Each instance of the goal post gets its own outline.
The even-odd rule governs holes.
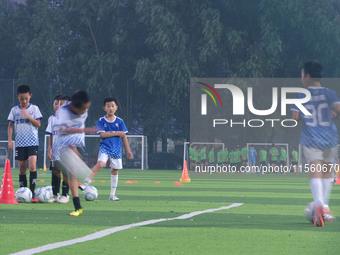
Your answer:
[[[187,161],[187,165],[189,172],[191,169],[192,163],[190,157],[189,149],[191,143],[192,147],[196,147],[196,151],[200,151],[205,145],[207,147],[206,152],[206,156],[208,157],[209,152],[214,146],[215,152],[215,160],[217,157],[217,153],[220,148],[222,148],[223,151],[225,147],[224,143],[215,143],[197,142],[184,142],[183,162],[183,166],[184,166],[184,162]]]
[[[257,153],[257,158],[259,158],[259,152],[262,146],[267,152],[269,152],[269,149],[273,146],[272,145],[274,144],[278,151],[279,151],[279,155],[280,153],[280,147],[285,147],[287,155],[286,162],[286,166],[289,166],[290,160],[290,155],[291,151],[289,149],[289,144],[287,143],[247,143],[246,145],[247,147],[248,152],[251,145],[253,145]],[[270,160],[269,156],[270,157],[269,153],[267,155],[267,161],[269,164]],[[255,162],[258,164],[259,163],[259,159]],[[280,159],[280,154],[278,157],[278,159]],[[248,165],[249,163],[249,156],[248,158]]]
[[[147,137],[142,135],[127,135],[130,147],[134,157],[133,159],[127,159],[125,149],[122,145],[122,158],[123,168],[130,169],[138,169],[143,170],[148,168],[148,158]],[[82,150],[80,152],[86,164],[91,168],[97,163],[99,149],[99,145],[101,140],[99,135],[85,135],[85,148]],[[48,168],[50,164],[50,160],[48,158],[48,149],[49,139],[50,135],[46,134],[44,138],[44,165]],[[107,163],[106,167],[109,167],[109,163]]]
[[[6,140],[0,140],[0,167],[3,168],[4,168],[6,159],[10,159],[12,166],[10,167],[15,168],[16,166],[15,154],[14,152],[9,150],[8,147],[8,141]],[[13,141],[13,147],[15,151],[15,141]]]

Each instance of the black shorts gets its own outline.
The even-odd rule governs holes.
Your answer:
[[[270,160],[270,163],[273,164],[277,165],[278,164],[278,160]]]
[[[18,160],[22,160],[22,161],[26,160],[31,156],[38,156],[38,146],[30,146],[28,147],[16,147],[15,150],[15,159]]]

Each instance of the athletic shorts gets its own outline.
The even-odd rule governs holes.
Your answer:
[[[256,159],[255,158],[251,158],[250,156],[249,161],[250,166],[251,165],[255,165],[256,163]]]
[[[98,161],[104,162],[105,163],[110,159],[110,168],[115,169],[120,169],[124,168],[122,166],[122,160],[121,158],[119,159],[110,158],[108,155],[104,153],[99,153],[98,157]]]
[[[332,148],[326,148],[322,149],[309,147],[302,146],[303,154],[307,163],[309,163],[309,164],[315,161],[323,161],[326,163],[333,163],[336,157],[338,150],[337,146],[336,146]]]
[[[273,164],[278,164],[278,160],[270,160],[270,163]]]
[[[16,147],[15,150],[15,159],[18,160],[22,160],[22,161],[26,160],[31,156],[38,156],[38,146],[30,146],[28,147]]]

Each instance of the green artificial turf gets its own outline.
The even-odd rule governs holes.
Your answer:
[[[102,238],[44,252],[41,254],[336,254],[340,246],[340,222],[326,222],[325,228],[317,228],[307,221],[304,215],[304,208],[312,199],[307,175],[303,174],[296,176],[289,174],[284,175],[274,174],[257,175],[247,174],[206,174],[190,173],[191,182],[180,186],[173,183],[181,177],[181,171],[131,170],[123,170],[119,172],[119,182],[116,195],[122,200],[118,202],[109,201],[110,185],[110,170],[104,169],[96,176],[93,184],[98,190],[99,196],[96,201],[88,202],[81,198],[84,214],[79,217],[67,216],[73,209],[72,200],[67,204],[50,203],[8,205],[0,203],[0,254],[8,254],[48,244],[77,238],[106,229],[153,219],[172,218],[191,212],[231,205],[233,203],[245,203],[239,207],[199,215],[189,219],[168,221],[121,231]],[[333,185],[331,205],[334,214],[340,218],[340,185]],[[38,187],[50,185],[50,173],[39,170],[38,179],[46,182],[38,182]],[[18,187],[17,176],[18,170],[12,169],[15,191]],[[127,180],[139,182],[127,184]]]

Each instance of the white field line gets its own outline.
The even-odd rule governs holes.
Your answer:
[[[139,227],[153,224],[165,221],[180,220],[187,219],[201,214],[214,212],[216,211],[225,210],[243,205],[243,203],[235,203],[231,205],[213,209],[208,209],[203,211],[199,211],[193,212],[186,214],[173,218],[164,218],[144,221],[142,222],[115,227],[100,231],[94,233],[86,236],[70,240],[49,244],[35,248],[30,249],[11,254],[12,255],[27,255],[34,254],[67,246],[92,240],[98,239],[117,232],[135,227]]]

